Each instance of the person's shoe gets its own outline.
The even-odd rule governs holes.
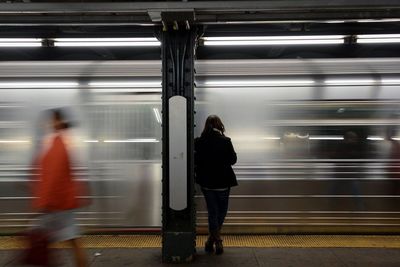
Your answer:
[[[213,253],[214,251],[214,240],[210,237],[209,237],[205,244],[205,251],[208,253]]]
[[[223,247],[222,240],[219,240],[215,242],[215,248],[216,252],[215,253],[216,255],[220,255],[223,254],[224,250]]]

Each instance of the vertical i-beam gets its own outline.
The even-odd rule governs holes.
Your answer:
[[[164,27],[161,34],[162,50],[162,72],[163,138],[163,169],[162,173],[163,177],[162,230],[162,257],[164,262],[191,262],[195,253],[195,218],[194,195],[194,142],[193,138],[194,126],[194,56],[196,40],[196,31],[191,26],[189,20],[182,20],[187,14],[172,13],[166,14],[162,14]]]

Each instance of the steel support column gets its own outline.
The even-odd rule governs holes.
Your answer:
[[[196,39],[196,32],[190,25],[188,20],[181,20],[184,15],[174,14],[179,23],[174,20],[163,19],[164,28],[161,34],[162,48],[162,77],[163,131],[163,174],[162,241],[162,257],[164,262],[188,262],[192,260],[195,252],[195,218],[194,195],[194,161],[193,157],[194,145],[193,135],[194,127],[194,55]]]

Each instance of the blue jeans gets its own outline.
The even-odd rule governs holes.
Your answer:
[[[222,191],[218,191],[212,190],[202,189],[202,191],[206,201],[208,213],[208,223],[210,232],[222,229],[222,227],[228,208],[230,189]]]

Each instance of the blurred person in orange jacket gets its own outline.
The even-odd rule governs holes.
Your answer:
[[[63,112],[59,109],[55,109],[48,112],[51,120],[52,134],[46,138],[40,154],[36,159],[38,181],[34,184],[33,191],[34,198],[33,203],[33,208],[37,211],[43,213],[39,218],[39,226],[49,233],[51,242],[69,241],[73,249],[76,261],[76,265],[79,267],[87,266],[87,261],[85,253],[79,242],[79,230],[76,224],[74,214],[74,210],[84,205],[77,197],[83,193],[82,186],[74,178],[72,166],[71,154],[68,149],[68,144],[69,140],[67,130],[69,127],[68,123],[65,119]]]

